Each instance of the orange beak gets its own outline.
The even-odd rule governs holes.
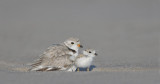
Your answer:
[[[79,44],[76,46],[83,48],[83,46]]]

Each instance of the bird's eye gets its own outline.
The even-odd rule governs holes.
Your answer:
[[[91,53],[91,51],[88,52]]]
[[[71,42],[71,44],[74,44],[74,42]]]

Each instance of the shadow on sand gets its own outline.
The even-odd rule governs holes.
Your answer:
[[[95,67],[96,69],[96,66],[95,65],[91,65],[89,69],[90,69],[91,72]],[[87,68],[79,68],[81,72],[82,71],[87,71]],[[77,70],[76,69],[76,71],[77,71]]]

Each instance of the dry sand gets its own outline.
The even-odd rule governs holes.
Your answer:
[[[160,18],[160,8],[160,4],[159,0],[0,0],[0,84],[101,84],[160,84]],[[83,44],[84,48],[95,48],[98,52],[99,56],[95,58],[91,72],[86,72],[81,68],[82,72],[72,72],[74,73],[66,72],[26,72],[28,67],[24,66],[37,58],[48,46],[62,42],[67,38],[72,36],[80,38],[82,46]]]

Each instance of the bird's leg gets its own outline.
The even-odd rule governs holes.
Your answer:
[[[90,71],[88,66],[87,71],[89,72]]]
[[[79,68],[77,68],[77,72],[81,71],[79,69]]]

